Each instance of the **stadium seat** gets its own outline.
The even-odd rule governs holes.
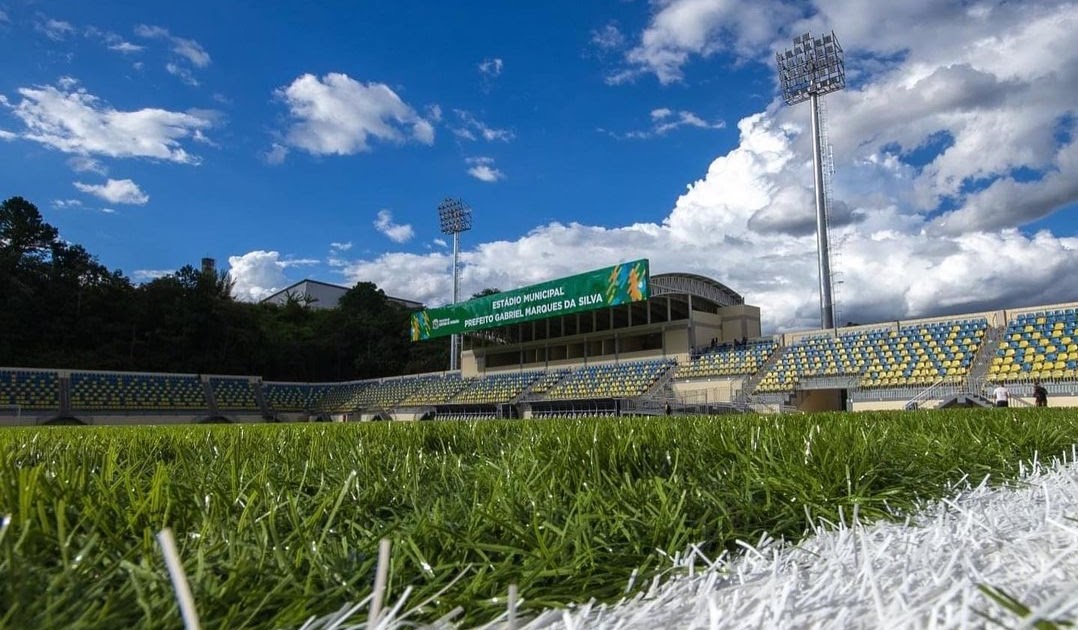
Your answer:
[[[36,410],[53,409],[58,409],[60,405],[59,394],[59,379],[56,371],[12,369],[2,369],[0,373],[0,405],[7,407]]]

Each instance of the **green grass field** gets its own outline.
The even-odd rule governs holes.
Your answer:
[[[595,598],[609,601],[622,597],[635,570],[639,586],[670,570],[669,558],[696,542],[712,557],[739,539],[756,541],[763,532],[796,540],[806,532],[809,517],[836,520],[857,505],[862,519],[886,516],[948,493],[947,486],[963,477],[1005,479],[1016,474],[1019,461],[1060,455],[1078,441],[1078,414],[1062,408],[881,413],[538,421],[147,427],[66,427],[0,430],[0,626],[10,628],[181,628],[182,622],[155,533],[166,526],[174,530],[203,624],[207,628],[295,628],[311,616],[328,614],[371,593],[379,538],[393,540],[389,600],[414,587],[408,602],[419,603],[457,580],[414,619],[428,622],[461,605],[466,623],[485,622],[503,611],[507,585],[518,583],[526,611]]]

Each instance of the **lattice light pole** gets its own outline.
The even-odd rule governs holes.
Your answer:
[[[459,242],[460,234],[471,229],[472,225],[472,215],[471,208],[460,200],[446,197],[438,206],[438,210],[441,232],[453,236],[453,265],[452,269],[453,281],[453,304],[459,302]],[[450,363],[450,370],[458,370],[459,366],[461,347],[461,337],[458,333],[451,336]]]
[[[820,121],[818,97],[845,88],[844,53],[833,33],[814,39],[809,33],[793,38],[793,48],[775,54],[783,98],[787,105],[794,105],[809,99],[811,104],[814,174],[821,313],[821,328],[834,328],[834,310],[830,267]]]

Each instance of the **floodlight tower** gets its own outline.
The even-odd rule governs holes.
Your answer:
[[[821,328],[834,328],[834,311],[829,253],[820,117],[818,100],[820,96],[843,89],[845,85],[844,54],[833,32],[820,38],[813,38],[809,32],[794,38],[792,48],[775,54],[783,98],[787,105],[794,105],[809,99],[811,104],[814,175],[821,314]]]
[[[453,304],[459,303],[459,244],[460,234],[471,229],[472,225],[472,217],[471,208],[460,200],[446,197],[438,206],[438,210],[441,232],[447,235],[451,235],[453,239]],[[450,370],[458,370],[461,350],[461,338],[460,334],[453,334],[451,338]]]

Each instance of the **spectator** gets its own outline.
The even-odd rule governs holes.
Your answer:
[[[1033,394],[1035,406],[1040,407],[1047,407],[1047,389],[1038,381],[1034,381],[1033,386]]]
[[[994,389],[993,393],[995,398],[995,407],[1009,407],[1009,392],[1003,383],[1001,383]]]

